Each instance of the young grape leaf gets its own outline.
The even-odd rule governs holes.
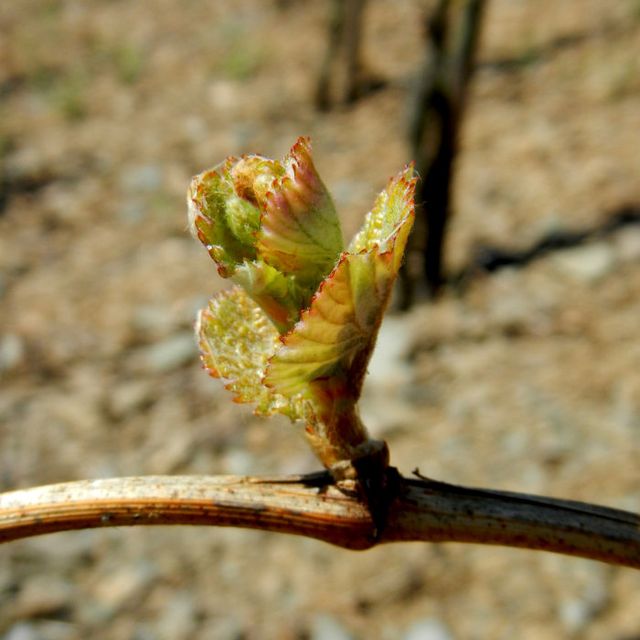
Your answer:
[[[330,195],[317,173],[311,157],[309,139],[300,137],[284,161],[285,174],[275,179],[271,188],[267,191],[261,208],[262,212],[257,247],[264,260],[285,273],[293,275],[305,286],[310,287],[312,294],[324,277],[333,267],[343,248],[342,234],[338,217]]]
[[[193,178],[188,195],[189,221],[192,232],[204,245],[217,265],[219,274],[223,277],[230,277],[244,260],[254,260],[256,256],[254,232],[259,228],[260,212],[256,207],[236,194],[228,177],[229,168],[235,159],[230,158],[220,172],[216,169],[205,172]]]
[[[255,155],[229,159],[218,168],[203,173],[193,179],[188,199],[190,225],[193,233],[205,246],[216,263],[221,276],[231,278],[246,289],[249,295],[259,304],[283,334],[298,320],[301,309],[307,307],[320,282],[336,263],[343,246],[340,225],[333,203],[312,162],[309,139],[300,137],[282,163]]]
[[[242,288],[235,287],[230,290],[220,293],[210,301],[208,307],[199,313],[196,328],[203,365],[211,376],[227,380],[226,388],[235,394],[234,401],[256,403],[256,413],[267,414],[281,412],[293,419],[301,418],[301,412],[287,399],[262,385],[262,380],[268,359],[274,351],[279,339],[279,333],[263,312],[248,296]]]
[[[341,414],[351,412],[359,397],[366,368],[374,346],[377,332],[397,274],[414,216],[413,195],[415,184],[412,167],[408,167],[392,181],[378,198],[363,227],[334,269],[321,284],[308,309],[303,312],[300,320],[282,339],[282,343],[268,363],[264,383],[275,392],[289,398],[309,401],[317,423],[334,432],[334,425],[341,420]]]

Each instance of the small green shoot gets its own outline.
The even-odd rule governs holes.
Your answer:
[[[398,174],[378,197],[361,230],[345,249],[335,206],[312,161],[309,139],[300,137],[282,162],[255,155],[227,159],[223,164],[193,178],[188,197],[190,226],[194,235],[204,244],[222,276],[236,283],[234,288],[215,297],[198,316],[197,331],[203,363],[210,375],[225,379],[237,402],[255,402],[257,412],[266,415],[278,412],[305,423],[306,433],[316,454],[328,469],[378,450],[380,443],[371,440],[358,417],[356,406],[381,321],[388,302],[414,218],[413,196],[416,179],[411,165]]]

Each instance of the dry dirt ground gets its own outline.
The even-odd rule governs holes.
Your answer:
[[[280,157],[299,134],[312,135],[317,165],[334,195],[350,235],[378,192],[407,159],[404,128],[408,92],[420,59],[420,2],[372,2],[367,20],[365,53],[371,66],[390,81],[387,88],[352,107],[321,115],[314,112],[310,98],[325,40],[326,2],[208,1],[156,2],[20,0],[0,3],[0,164],[2,179],[0,226],[0,477],[2,490],[82,478],[173,473],[283,473],[308,471],[317,467],[298,431],[284,420],[257,420],[200,370],[192,334],[193,314],[222,286],[204,250],[187,235],[184,198],[190,176],[230,155],[249,151]],[[242,530],[187,528],[110,529],[58,534],[0,548],[0,635],[7,640],[271,638],[329,639],[640,638],[640,573],[556,555],[468,545],[404,544],[354,554],[310,540]],[[471,279],[466,288],[387,322],[362,411],[374,433],[388,440],[396,466],[453,482],[562,496],[640,511],[640,227],[632,225],[528,264]],[[466,265],[480,243],[523,249],[551,230],[595,228],[622,206],[640,204],[640,4],[633,0],[491,0],[462,142],[448,255],[451,270]]]

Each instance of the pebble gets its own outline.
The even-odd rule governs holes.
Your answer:
[[[163,306],[159,305],[140,305],[135,310],[133,317],[133,325],[135,329],[143,333],[162,334],[166,334],[175,327],[176,322],[175,313]]]
[[[55,538],[56,544],[52,548],[52,539],[48,536],[36,536],[28,541],[29,556],[35,562],[45,565],[55,575],[64,575],[70,566],[79,566],[91,562],[96,555],[96,542],[100,534],[95,530],[88,529],[75,532],[71,535],[60,535]],[[49,578],[49,590],[54,580]]]
[[[598,566],[594,569],[588,568],[586,576],[587,582],[579,597],[565,600],[559,604],[559,616],[568,633],[575,634],[580,632],[607,607],[609,599],[609,590],[606,578],[609,575]]]
[[[353,636],[347,631],[341,623],[332,616],[325,614],[317,614],[312,622],[309,636],[310,640],[352,640]]]
[[[10,628],[4,637],[4,640],[38,640],[40,636],[32,623],[19,622]]]
[[[173,593],[168,600],[154,627],[156,633],[155,637],[159,640],[173,640],[177,638],[189,637],[194,632],[197,622],[197,611],[191,594],[187,591]]]
[[[188,330],[175,334],[162,341],[139,350],[135,358],[137,363],[142,369],[151,373],[166,373],[179,368],[197,360],[196,340],[192,331]]]
[[[415,419],[415,406],[421,402],[424,396],[420,395],[418,403],[415,400],[417,393],[411,395],[404,392],[400,395],[395,396],[383,393],[375,394],[369,389],[365,393],[359,403],[359,409],[362,420],[373,437],[383,438],[388,437],[392,433],[405,428],[413,423]]]
[[[447,626],[442,622],[435,618],[427,618],[413,624],[405,634],[403,640],[453,640],[453,636]]]
[[[14,369],[22,363],[24,356],[24,346],[20,337],[14,334],[9,333],[0,337],[0,373]]]
[[[569,633],[575,633],[581,630],[589,620],[591,615],[589,603],[579,599],[575,599],[563,603],[560,607],[560,617],[564,626]]]
[[[3,637],[3,640],[76,640],[78,637],[76,627],[72,624],[64,621],[42,620],[43,621],[25,622],[20,622],[12,626]]]
[[[22,145],[5,157],[5,171],[9,179],[18,180],[40,175],[46,171],[47,160],[36,146],[28,145]]]
[[[603,242],[599,242],[572,249],[557,252],[553,258],[556,268],[562,273],[576,280],[586,284],[593,283],[607,275],[614,268],[616,261],[616,254],[611,246]]]

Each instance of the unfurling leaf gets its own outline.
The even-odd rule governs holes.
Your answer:
[[[340,225],[331,197],[319,177],[311,159],[309,139],[300,137],[282,163],[255,155],[227,159],[220,167],[200,174],[193,179],[188,196],[189,219],[192,232],[205,246],[218,267],[219,274],[240,284],[263,309],[283,334],[299,319],[300,310],[306,307],[321,281],[334,265],[343,247]]]
[[[241,287],[235,287],[219,294],[209,302],[208,307],[199,313],[196,328],[203,365],[212,377],[221,378],[228,380],[226,388],[233,392],[235,401],[255,403],[257,413],[268,414],[281,411],[293,419],[303,417],[295,409],[291,402],[262,385],[262,380],[269,356],[273,353],[279,341],[279,333],[263,312],[247,295]]]
[[[285,173],[274,181],[271,187],[265,194],[264,207],[258,239],[258,249],[264,260],[285,273],[294,275],[299,282],[313,293],[322,279],[333,267],[343,247],[341,228],[331,197],[317,174],[311,158],[309,140],[301,137],[292,148],[284,163]]]
[[[365,224],[335,268],[321,284],[308,309],[303,312],[300,321],[282,339],[282,343],[269,362],[264,382],[275,392],[291,399],[307,401],[312,408],[315,434],[330,442],[340,438],[343,444],[343,457],[349,446],[360,446],[361,433],[345,433],[343,415],[353,413],[360,394],[367,366],[401,261],[409,232],[413,223],[413,193],[415,180],[411,178],[412,171],[410,167],[392,181],[379,197],[373,210],[368,214]]]
[[[238,402],[254,402],[258,413],[278,412],[306,422],[306,432],[316,452],[327,468],[359,456],[372,442],[357,415],[356,405],[377,334],[401,261],[413,220],[413,167],[408,167],[388,183],[347,250],[343,252],[342,235],[333,203],[313,165],[308,138],[300,138],[282,163],[258,156],[228,159],[220,168],[200,174],[193,180],[189,196],[190,221],[193,232],[206,247],[222,275],[243,286],[217,296],[199,316],[198,331],[204,365],[212,375],[226,379]]]

